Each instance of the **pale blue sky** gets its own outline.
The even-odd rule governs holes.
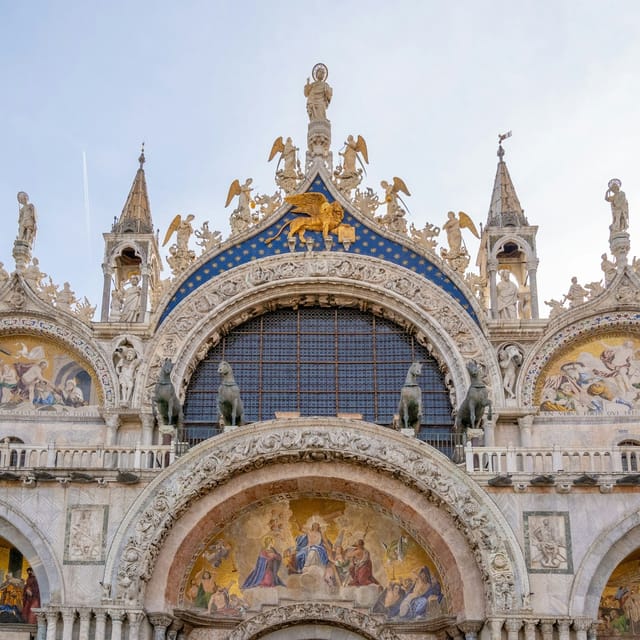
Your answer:
[[[5,232],[0,236],[0,261],[13,270],[11,251],[17,228],[17,191],[26,190],[39,211],[39,227],[34,254],[57,284],[69,281],[76,293],[99,305],[102,282],[103,233],[120,213],[135,173],[141,140],[146,141],[146,171],[154,222],[163,234],[175,213],[191,213],[227,235],[230,209],[223,208],[228,188],[234,178],[254,177],[255,193],[274,193],[275,163],[266,162],[274,138],[289,135],[304,150],[307,122],[302,88],[316,61],[325,62],[334,94],[328,114],[332,124],[334,158],[348,134],[363,135],[369,146],[368,178],[362,184],[380,191],[379,180],[402,176],[413,195],[407,201],[412,222],[442,224],[449,209],[466,211],[478,224],[486,220],[496,165],[497,134],[512,129],[513,137],[505,143],[506,161],[530,224],[538,224],[540,313],[548,314],[542,299],[562,298],[575,274],[581,283],[601,279],[600,254],[608,250],[609,205],[602,199],[610,177],[620,177],[631,207],[631,256],[640,253],[640,173],[638,164],[640,84],[640,2],[472,1],[449,2],[313,1],[59,2],[0,0],[0,76],[5,94],[0,102],[0,203]],[[88,225],[83,196],[82,152],[87,155],[90,220]]]

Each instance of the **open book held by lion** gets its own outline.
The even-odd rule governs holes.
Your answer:
[[[293,212],[305,214],[284,223],[275,236],[267,239],[264,243],[269,244],[280,236],[284,229],[289,226],[287,238],[290,242],[297,233],[301,243],[306,243],[304,231],[322,231],[324,240],[339,227],[344,217],[344,211],[341,205],[337,202],[330,203],[322,193],[310,193],[285,196],[286,202],[294,205]]]

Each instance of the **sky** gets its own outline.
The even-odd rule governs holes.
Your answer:
[[[308,123],[303,87],[317,61],[327,65],[334,96],[327,112],[332,126],[334,160],[348,134],[366,138],[370,163],[362,184],[382,193],[379,181],[401,176],[410,190],[408,220],[421,228],[428,221],[441,227],[449,210],[465,211],[478,225],[486,221],[496,169],[497,134],[512,130],[513,136],[505,142],[505,159],[529,223],[538,226],[538,288],[541,316],[549,315],[543,300],[563,298],[574,275],[583,284],[602,279],[599,256],[607,250],[611,211],[604,197],[609,179],[619,177],[630,204],[631,257],[640,254],[640,177],[637,151],[640,145],[640,3],[635,0],[442,1],[378,0],[259,0],[60,2],[0,0],[0,193],[3,227],[0,237],[0,261],[13,271],[12,248],[18,221],[17,191],[26,191],[38,209],[38,232],[33,253],[56,284],[68,281],[78,297],[86,296],[101,309],[103,234],[121,212],[137,168],[140,145],[145,141],[145,168],[153,219],[162,239],[175,214],[194,214],[197,227],[206,220],[227,237],[231,209],[223,207],[231,182],[252,177],[256,193],[274,194],[276,161],[266,162],[274,139],[282,135],[304,150]],[[478,243],[466,234],[473,267]]]

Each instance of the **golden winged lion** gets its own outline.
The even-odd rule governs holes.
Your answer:
[[[341,205],[337,202],[330,203],[322,193],[305,193],[285,197],[286,202],[294,205],[293,212],[305,214],[294,218],[283,225],[275,236],[264,241],[269,244],[281,235],[284,229],[289,225],[288,237],[289,242],[297,234],[301,243],[305,243],[304,231],[322,231],[323,238],[327,239],[330,233],[334,232],[341,223],[344,217],[344,211]]]

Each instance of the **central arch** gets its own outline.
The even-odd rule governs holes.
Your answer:
[[[137,499],[114,539],[105,570],[105,578],[126,601],[156,610],[177,599],[167,588],[167,576],[176,575],[174,560],[181,553],[190,554],[189,537],[208,519],[221,522],[253,501],[294,491],[327,494],[338,491],[372,501],[394,512],[407,529],[431,537],[452,571],[460,576],[452,581],[453,589],[461,591],[456,607],[465,618],[482,619],[490,612],[509,612],[529,589],[524,559],[513,532],[493,502],[464,473],[433,448],[391,431],[355,420],[308,418],[259,423],[206,440],[161,474]]]

